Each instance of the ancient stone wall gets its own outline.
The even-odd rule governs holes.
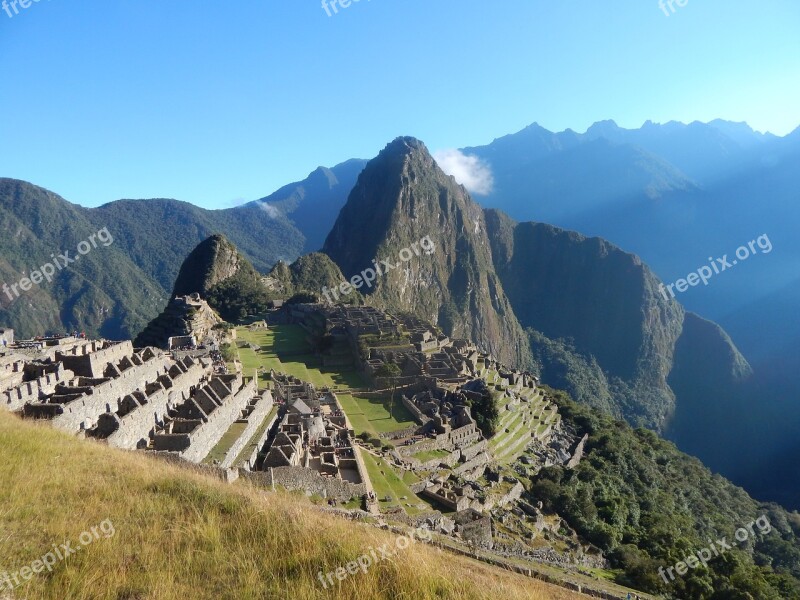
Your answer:
[[[205,366],[201,363],[186,359],[185,364],[189,366],[186,372],[182,371],[174,376],[165,374],[159,378],[158,383],[146,386],[150,389],[157,386],[157,389],[147,395],[147,403],[133,410],[122,417],[112,416],[118,420],[118,429],[107,438],[108,444],[115,447],[134,449],[145,445],[155,427],[163,422],[170,408],[177,406],[190,397],[192,387],[198,385],[202,378],[210,375],[212,370],[210,366]]]
[[[423,426],[430,421],[430,418],[423,414],[415,404],[407,396],[403,395],[401,399],[403,404],[406,408],[411,414],[414,419],[418,423]]]
[[[489,457],[487,453],[483,452],[471,460],[464,463],[455,469],[453,470],[454,474],[459,475],[476,468],[486,465],[489,461]]]
[[[84,395],[70,402],[57,407],[64,411],[60,414],[55,415],[52,421],[53,425],[61,429],[76,433],[93,427],[99,416],[104,413],[117,411],[118,401],[128,394],[138,389],[144,390],[147,382],[153,382],[161,375],[167,372],[169,365],[169,361],[164,355],[157,355],[140,365],[134,365],[122,372],[119,376],[91,388],[91,394]]]
[[[247,418],[247,426],[237,440],[231,447],[225,457],[220,466],[224,468],[232,467],[235,460],[249,442],[263,422],[271,410],[274,402],[271,392],[268,391],[259,398],[252,412]]]
[[[467,461],[471,460],[477,456],[478,454],[486,449],[488,445],[488,440],[483,439],[473,445],[466,448],[462,448],[461,453],[464,460]]]
[[[266,443],[269,437],[270,433],[279,417],[277,413],[270,421],[261,437],[258,441],[252,453],[241,462],[240,468],[251,471],[255,468],[259,453]]]
[[[585,447],[588,440],[588,434],[585,434],[577,446],[572,457],[569,461],[566,466],[567,469],[573,469],[578,466],[584,455]]]
[[[486,501],[479,506],[472,506],[478,510],[485,511],[493,510],[493,508],[505,506],[511,502],[519,499],[524,491],[524,486],[518,481],[509,492],[501,496],[489,496]]]
[[[223,404],[214,410],[208,417],[208,421],[203,423],[190,434],[191,440],[190,447],[181,453],[183,458],[192,462],[198,463],[204,459],[228,430],[234,421],[239,418],[249,402],[257,393],[257,386],[254,379],[234,391],[232,395],[224,399]]]
[[[340,479],[321,475],[315,471],[299,467],[276,467],[264,472],[253,472],[240,470],[240,475],[257,485],[270,488],[274,486],[280,486],[291,491],[298,490],[328,498],[332,498],[342,502],[346,502],[355,497],[361,497],[367,493],[367,487],[366,483],[353,484]]]
[[[54,392],[56,384],[65,381],[71,380],[74,376],[74,372],[64,369],[62,365],[58,365],[58,369],[52,373],[48,373],[33,381],[25,382],[18,387],[0,394],[0,405],[11,411],[17,411],[22,409],[27,402],[35,402],[39,400],[41,394],[49,395]]]
[[[123,341],[92,351],[93,345],[76,346],[70,351],[56,352],[56,360],[62,362],[65,368],[73,371],[76,375],[88,377],[102,377],[107,364],[111,363],[116,364],[124,358],[133,354],[133,346],[131,341]]]

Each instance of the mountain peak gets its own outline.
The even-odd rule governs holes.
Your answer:
[[[187,257],[182,265],[176,280],[172,296],[183,296],[198,293],[204,297],[214,285],[235,275],[242,267],[245,261],[236,248],[224,235],[215,234],[200,243]]]
[[[587,134],[601,135],[618,131],[620,128],[616,122],[611,119],[599,121],[595,123],[587,129]]]
[[[330,169],[324,166],[320,166],[308,175],[307,181],[312,184],[320,184],[330,188],[338,184],[338,180],[334,172]]]
[[[407,155],[416,152],[430,153],[423,142],[418,139],[411,136],[400,136],[388,144],[380,154],[379,156],[384,154],[393,155]]]

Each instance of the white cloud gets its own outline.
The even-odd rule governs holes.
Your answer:
[[[486,163],[476,156],[467,155],[457,149],[447,149],[434,152],[434,158],[445,173],[454,177],[458,183],[466,187],[469,192],[480,195],[486,195],[492,192],[494,181],[491,169]]]
[[[282,214],[280,210],[274,206],[265,202],[260,202],[259,207],[272,219],[276,219]]]

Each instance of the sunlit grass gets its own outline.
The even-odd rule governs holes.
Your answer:
[[[232,486],[138,453],[111,449],[97,443],[74,439],[45,425],[31,424],[0,410],[0,569],[15,572],[47,553],[53,545],[78,540],[81,533],[109,518],[117,533],[109,539],[101,539],[56,565],[51,573],[40,573],[14,592],[14,598],[37,599],[172,600],[205,599],[418,598],[468,599],[475,598],[578,598],[572,593],[420,545],[347,579],[332,590],[324,590],[316,574],[335,570],[375,547],[394,540],[389,534],[315,511],[304,497],[264,492],[240,483]]]

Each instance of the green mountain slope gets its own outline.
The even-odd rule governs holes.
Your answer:
[[[322,301],[325,289],[335,289],[346,279],[339,268],[327,254],[316,252],[301,257],[289,265],[278,263],[269,274],[269,283],[281,292],[280,297],[288,298],[296,294],[308,294],[314,296],[317,300]],[[348,299],[356,300],[362,297],[358,292],[353,292]]]
[[[569,400],[563,392],[552,393],[565,424],[580,436],[589,435],[583,460],[573,469],[557,466],[542,469],[528,484],[528,500],[544,502],[545,508],[556,512],[583,537],[600,547],[622,573],[621,582],[668,597],[698,600],[786,600],[800,598],[800,516],[772,504],[761,504],[725,479],[708,471],[698,460],[678,451],[675,446],[646,429],[636,429]],[[706,567],[697,563],[682,575],[673,565],[710,547]],[[732,547],[727,551],[719,539]],[[738,531],[744,527],[747,539]]]
[[[163,302],[164,292],[160,285],[133,262],[118,242],[121,229],[113,222],[100,225],[92,218],[91,211],[69,203],[47,190],[26,183],[0,178],[0,280],[10,287],[46,264],[58,260],[62,268],[56,270],[51,282],[44,280],[19,296],[0,293],[0,322],[14,327],[20,336],[32,336],[48,331],[83,330],[112,338],[121,338],[142,327]],[[78,245],[91,239],[93,234],[96,242],[85,255],[79,255]],[[65,265],[68,260],[57,257],[65,252],[73,262]],[[98,242],[98,232],[103,229],[100,236],[105,242]]]
[[[293,261],[300,253],[306,240],[280,211],[267,211],[255,204],[225,210],[209,211],[176,200],[121,200],[91,210],[71,204],[55,194],[37,186],[11,179],[0,179],[0,283],[14,284],[31,270],[52,260],[51,255],[68,250],[73,257],[78,243],[105,227],[114,241],[107,247],[100,246],[57,274],[55,281],[35,287],[20,298],[0,298],[0,322],[13,326],[21,337],[37,335],[47,331],[84,330],[89,334],[115,338],[131,338],[157,315],[167,299],[184,258],[198,243],[217,233],[225,233],[260,270],[266,273],[278,260]]]

